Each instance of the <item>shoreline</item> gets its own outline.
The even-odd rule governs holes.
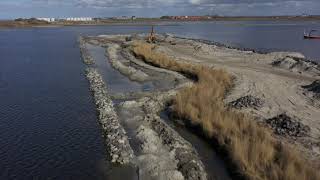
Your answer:
[[[52,27],[73,26],[96,26],[119,25],[160,25],[163,23],[181,23],[212,22],[231,21],[229,22],[236,21],[234,22],[241,21],[273,21],[277,22],[286,21],[300,22],[311,21],[315,21],[320,22],[320,16],[301,17],[289,16],[275,16],[273,17],[212,17],[212,19],[188,20],[168,19],[154,18],[150,18],[131,20],[103,20],[92,22],[59,22],[49,23],[45,22],[33,23],[24,22],[20,23],[16,22],[13,20],[0,20],[0,28],[17,28],[40,27]]]
[[[209,45],[214,45],[220,47],[242,51],[253,52],[253,53],[262,54],[277,53],[281,52],[286,53],[300,53],[305,57],[303,58],[297,58],[305,62],[311,63],[315,65],[318,65],[320,69],[320,59],[311,59],[307,58],[300,52],[288,51],[290,50],[285,51],[268,49],[264,49],[262,50],[258,48],[249,48],[237,46],[229,45],[219,42],[212,40],[207,40],[205,39],[188,37],[172,35],[171,34],[168,36],[172,36],[173,38],[177,38],[186,40],[190,40],[202,43]],[[163,35],[168,35],[165,33],[163,33]]]

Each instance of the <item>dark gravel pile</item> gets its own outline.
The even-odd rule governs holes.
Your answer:
[[[245,96],[238,99],[229,103],[229,107],[230,106],[234,108],[240,109],[245,108],[260,108],[263,104],[264,103],[261,99],[254,97],[250,95],[246,96]]]
[[[283,136],[288,135],[292,137],[301,137],[305,136],[309,133],[310,129],[309,127],[297,121],[292,119],[292,118],[285,114],[281,114],[273,118],[269,119],[266,120],[266,123],[273,129],[276,134],[281,135]]]

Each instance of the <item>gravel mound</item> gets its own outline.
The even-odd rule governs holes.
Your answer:
[[[314,74],[315,75],[319,75],[320,73],[320,66],[315,62],[308,60],[304,58],[298,57],[288,56],[284,56],[286,57],[280,58],[272,62],[272,66],[277,67],[278,67],[289,70],[293,72],[309,72]]]
[[[262,106],[264,102],[260,99],[252,96],[253,95],[247,95],[249,96],[245,96],[238,99],[229,103],[229,107],[230,106],[237,109],[248,108],[258,108],[262,107]]]
[[[293,119],[287,115],[285,114],[281,114],[273,118],[269,119],[266,120],[266,123],[273,129],[276,134],[284,136],[288,135],[292,137],[301,137],[305,136],[309,133],[310,129],[311,128]]]

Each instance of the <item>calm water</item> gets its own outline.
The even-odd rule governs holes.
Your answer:
[[[222,43],[236,47],[240,47],[256,49],[266,51],[294,51],[303,53],[308,58],[320,62],[320,53],[319,49],[320,45],[320,40],[307,40],[303,39],[304,30],[316,29],[320,31],[320,21],[293,22],[287,21],[273,22],[269,21],[257,22],[248,22],[239,21],[235,22],[195,22],[191,23],[175,24],[164,26],[159,26],[155,28],[158,33],[171,33],[179,36],[196,38],[210,40]],[[78,33],[91,34],[99,34],[103,33],[108,34],[112,34],[116,33],[119,34],[131,32],[140,33],[149,32],[151,28],[143,26],[136,27],[134,26],[108,26],[104,27],[93,27],[71,28]]]
[[[170,27],[164,27],[163,30],[172,31],[170,32],[185,36],[210,40],[223,43],[229,45],[236,47],[242,47],[262,50],[265,51],[294,51],[303,53],[308,58],[320,62],[320,40],[307,40],[303,39],[303,34],[305,29],[307,31],[311,29],[315,29],[320,31],[320,21],[310,22],[270,22],[267,21],[263,22],[221,22],[199,23],[188,23],[176,29],[170,30]]]
[[[0,31],[0,81],[1,85],[0,92],[0,165],[0,179],[30,179],[34,178],[41,179],[49,178],[54,179],[68,179],[72,178],[83,179],[102,179],[106,177],[107,169],[104,159],[105,155],[103,143],[96,118],[94,106],[88,90],[88,84],[82,73],[83,67],[80,60],[80,56],[75,34],[62,29],[21,29],[9,31]]]
[[[154,89],[154,88],[150,82],[143,83],[139,83],[134,81],[130,81],[130,79],[120,73],[118,70],[114,69],[105,55],[105,48],[99,46],[95,46],[88,44],[87,45],[88,50],[89,48],[89,52],[95,61],[95,65],[107,85],[108,91],[111,94],[121,93],[146,91]]]
[[[88,35],[142,32],[148,32],[151,27],[141,26],[91,26],[87,27],[37,28],[0,30],[0,169],[0,179],[97,179],[112,179],[121,173],[116,168],[109,165],[105,159],[106,155],[100,128],[96,119],[96,114],[93,101],[88,90],[88,84],[83,74],[85,68],[80,59],[77,37],[81,34]],[[320,29],[319,23],[299,23],[283,22],[279,23],[263,22],[219,22],[217,23],[189,23],[181,25],[167,26],[160,26],[156,28],[158,32],[167,32],[190,37],[213,40],[233,45],[252,48],[299,51],[314,59],[320,59],[319,42],[301,39],[304,27]]]

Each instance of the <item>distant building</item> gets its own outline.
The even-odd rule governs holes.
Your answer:
[[[54,22],[55,20],[55,18],[35,18],[38,20],[49,22]]]
[[[160,18],[162,19],[166,19],[181,20],[190,20],[194,21],[201,20],[205,20],[212,19],[212,17],[210,16],[164,16]]]
[[[89,17],[67,17],[69,18],[65,18],[64,20],[69,21],[93,21],[93,18]]]

